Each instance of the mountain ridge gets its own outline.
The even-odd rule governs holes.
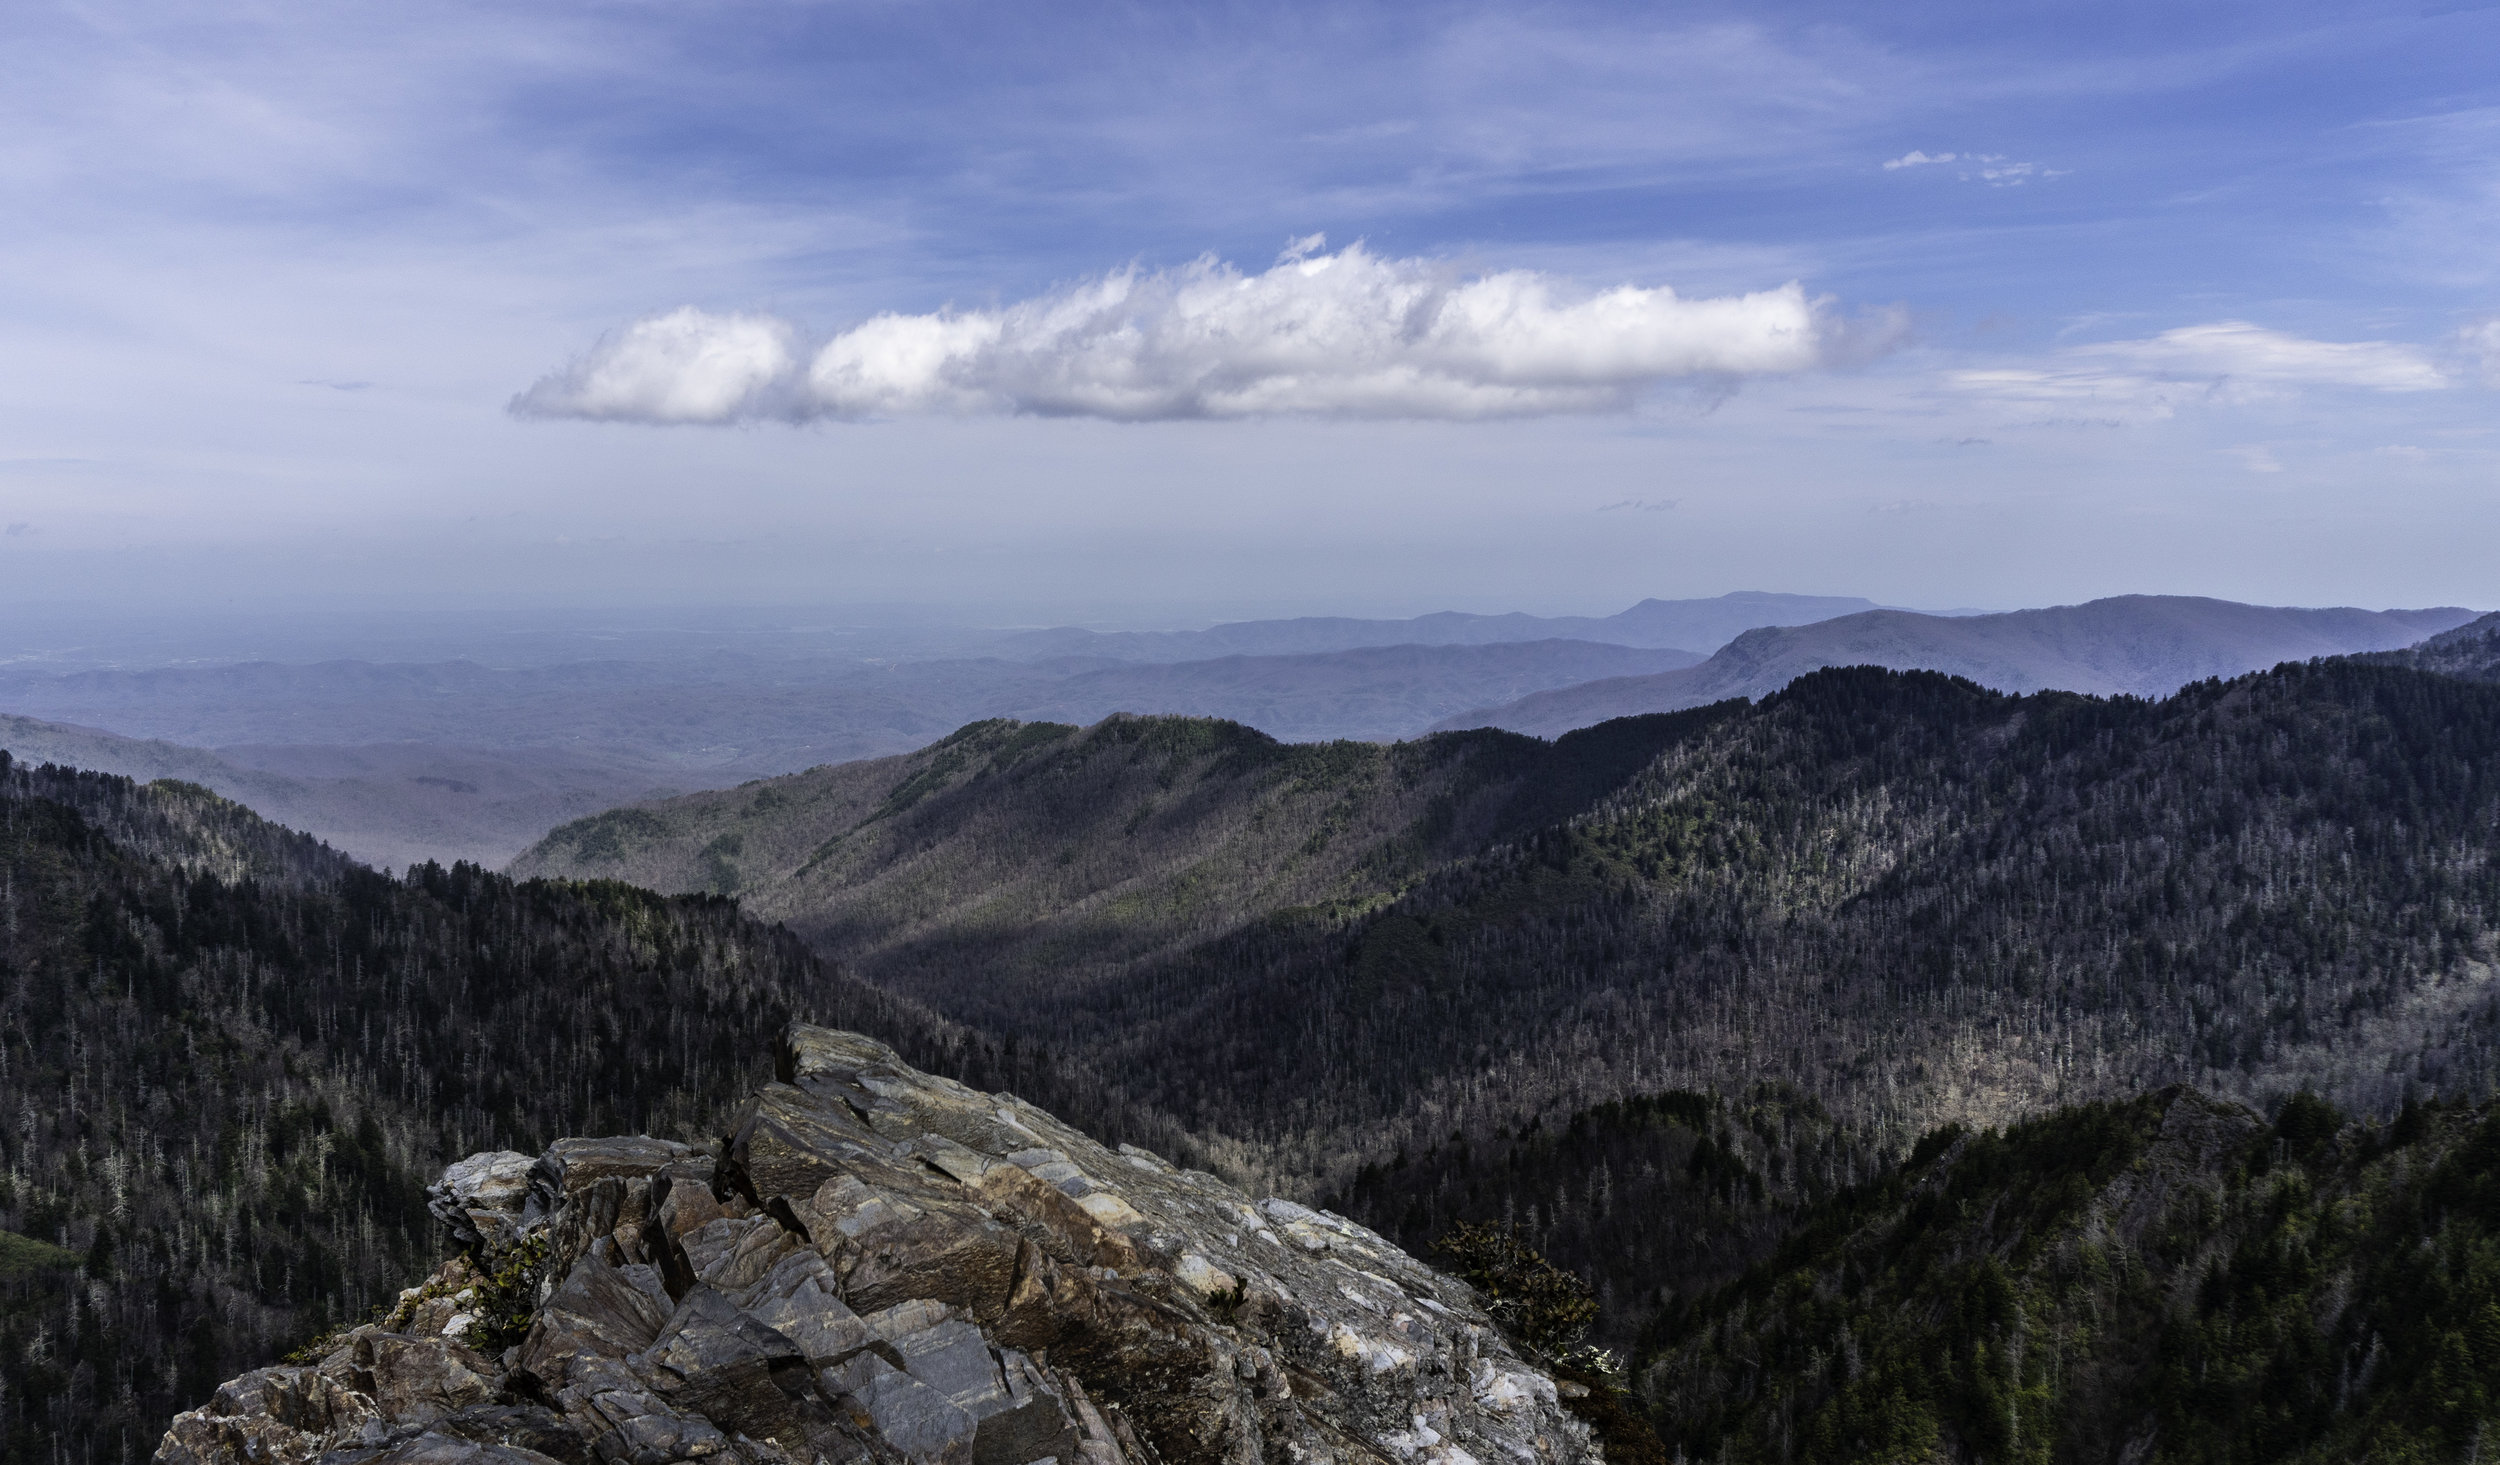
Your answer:
[[[1546,737],[1616,716],[1676,710],[1732,697],[1765,697],[1807,672],[1831,666],[1875,665],[1897,670],[1933,670],[2012,693],[2059,690],[2098,695],[2162,696],[2209,677],[2228,677],[2310,657],[2392,650],[2473,621],[2477,613],[2459,608],[2383,611],[2336,608],[2263,607],[2199,597],[2139,596],[2108,597],[2075,605],[1958,618],[1879,609],[1798,627],[1748,630],[1695,668],[1639,677],[1615,678],[1544,692],[1443,720],[1435,732],[1489,725]]]
[[[1375,646],[1494,644],[1562,639],[1706,654],[1746,630],[1769,625],[1796,625],[1879,608],[1862,597],[1811,596],[1751,591],[1699,599],[1645,599],[1624,611],[1604,617],[1439,612],[1402,620],[1320,617],[1226,623],[1195,632],[1096,632],[1075,627],[1010,634],[999,643],[1006,653],[1099,655],[1139,661],[1192,660],[1217,655],[1269,655],[1348,650]]]
[[[2036,1105],[2179,1080],[2258,1100],[2303,1083],[2371,1113],[2397,1103],[2409,1083],[2464,1083],[2494,1061],[2500,872],[2488,819],[2500,805],[2500,690],[2397,668],[2327,662],[2194,685],[2160,702],[2041,693],[2016,698],[1929,672],[1827,669],[1766,698],[1606,723],[1550,744],[1485,730],[1396,745],[1276,745],[1243,729],[1138,719],[1089,730],[996,726],[920,755],[614,814],[557,831],[515,869],[571,876],[618,874],[677,889],[733,889],[851,969],[979,1027],[1022,1031],[1105,1069],[1232,1164],[1335,1183],[1352,1166],[1449,1131],[1568,1111],[1651,1088],[1793,1083],[1845,1121],[1903,1135],[1942,1121],[1995,1122]],[[2299,969],[2305,997],[2267,997]],[[2430,865],[2423,841],[2463,841]]]

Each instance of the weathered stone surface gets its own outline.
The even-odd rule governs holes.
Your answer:
[[[438,1465],[828,1462],[832,1465],[1312,1465],[1585,1465],[1597,1457],[1585,1428],[1560,1409],[1553,1380],[1512,1353],[1467,1291],[1356,1224],[1282,1200],[1260,1201],[1137,1149],[1109,1150],[1012,1096],[982,1094],[910,1069],[881,1045],[856,1035],[799,1026],[788,1035],[775,1081],[741,1110],[715,1156],[648,1138],[560,1141],[543,1156],[479,1155],[452,1167],[433,1191],[436,1213],[480,1258],[450,1262],[398,1317],[399,1333],[358,1328],[315,1365],[249,1374],[176,1423],[158,1454],[169,1465],[386,1461]],[[491,1361],[457,1342],[499,1265],[541,1255],[546,1275],[524,1280],[531,1327],[522,1345]]]
[[[512,1240],[529,1196],[533,1157],[510,1151],[478,1153],[453,1164],[427,1192],[429,1210],[464,1245],[500,1245]]]
[[[591,1457],[585,1443],[563,1418],[546,1409],[529,1406],[489,1406],[467,1409],[424,1426],[402,1426],[378,1443],[330,1451],[322,1457],[322,1465],[589,1465]]]
[[[206,1407],[178,1415],[155,1456],[164,1465],[220,1465],[240,1461],[295,1465],[314,1460],[327,1449],[381,1438],[388,1430],[384,1417],[369,1397],[321,1371],[298,1368],[269,1368],[248,1373],[222,1385]]]

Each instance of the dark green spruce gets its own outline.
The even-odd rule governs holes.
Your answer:
[[[1670,1447],[1688,1458],[1744,1462],[2087,1462],[2153,1460],[2190,1465],[2478,1460],[2500,1441],[2500,1106],[2408,1105],[2391,1124],[2354,1123],[2319,1099],[2295,1095],[2273,1121],[2177,1088],[2128,1101],[2081,1105],[1995,1132],[1936,1131],[1898,1169],[1806,1212],[1778,1251],[1733,1285],[1673,1310],[1654,1327],[1636,1385]]]

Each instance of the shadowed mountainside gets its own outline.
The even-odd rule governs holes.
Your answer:
[[[1897,1140],[1942,1120],[1997,1121],[2043,1105],[2183,1081],[2259,1098],[2305,1084],[2376,1113],[2411,1090],[2487,1082],[2494,1056],[2494,928],[2500,909],[2500,689],[2391,668],[2322,663],[2196,686],[2162,702],[2000,694],[1931,673],[1821,671],[1764,701],[1605,724],[1550,745],[1483,731],[1402,745],[1286,747],[1223,725],[1123,719],[1091,730],[988,724],[917,755],[614,813],[560,829],[515,868],[736,892],[863,976],[981,1027],[1037,1037],[1199,1134],[1225,1137],[1231,1162],[1324,1179],[1444,1136],[1671,1086],[1736,1092],[1767,1078]]]
[[[1079,987],[1297,908],[1364,906],[1454,857],[1564,818],[1632,775],[1664,745],[1663,719],[1640,720],[1551,744],[1495,732],[1408,744],[1285,744],[1237,724],[1199,719],[1114,717],[1088,729],[1050,723],[983,722],[907,757],[841,765],[592,817],[559,828],[511,866],[521,876],[612,876],[659,889],[734,893],[748,910],[794,929],[882,980],[899,965],[961,971],[973,985],[996,984],[1008,1006],[983,1009],[1007,1031],[1020,1027],[1011,991],[1046,969],[1055,983]]]
[[[2194,597],[2125,596],[2062,607],[1958,618],[1878,610],[1804,626],[1748,631],[1695,668],[1650,676],[1608,679],[1545,692],[1447,719],[1437,729],[1495,726],[1547,737],[1613,717],[1699,706],[1728,698],[1768,696],[1803,674],[1826,667],[1865,665],[1939,671],[2006,692],[2061,690],[2101,695],[2163,696],[2205,678],[2236,676],[2287,661],[2399,648],[2472,620],[2475,612],[2453,608],[2387,611],[2262,607]]]

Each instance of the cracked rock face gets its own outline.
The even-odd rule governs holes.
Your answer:
[[[1131,1146],[1111,1151],[1029,1105],[916,1072],[872,1039],[802,1025],[785,1037],[778,1079],[750,1100],[716,1154],[646,1138],[560,1141],[541,1157],[488,1153],[454,1164],[433,1191],[434,1211],[470,1251],[409,1295],[389,1321],[344,1334],[316,1365],[265,1369],[228,1383],[208,1406],[178,1417],[157,1454],[162,1465],[454,1465],[825,1462],[829,1465],[1322,1465],[1579,1465],[1599,1459],[1585,1426],[1559,1408],[1554,1382],[1502,1341],[1468,1290],[1350,1221],[1277,1199],[1260,1201]]]

